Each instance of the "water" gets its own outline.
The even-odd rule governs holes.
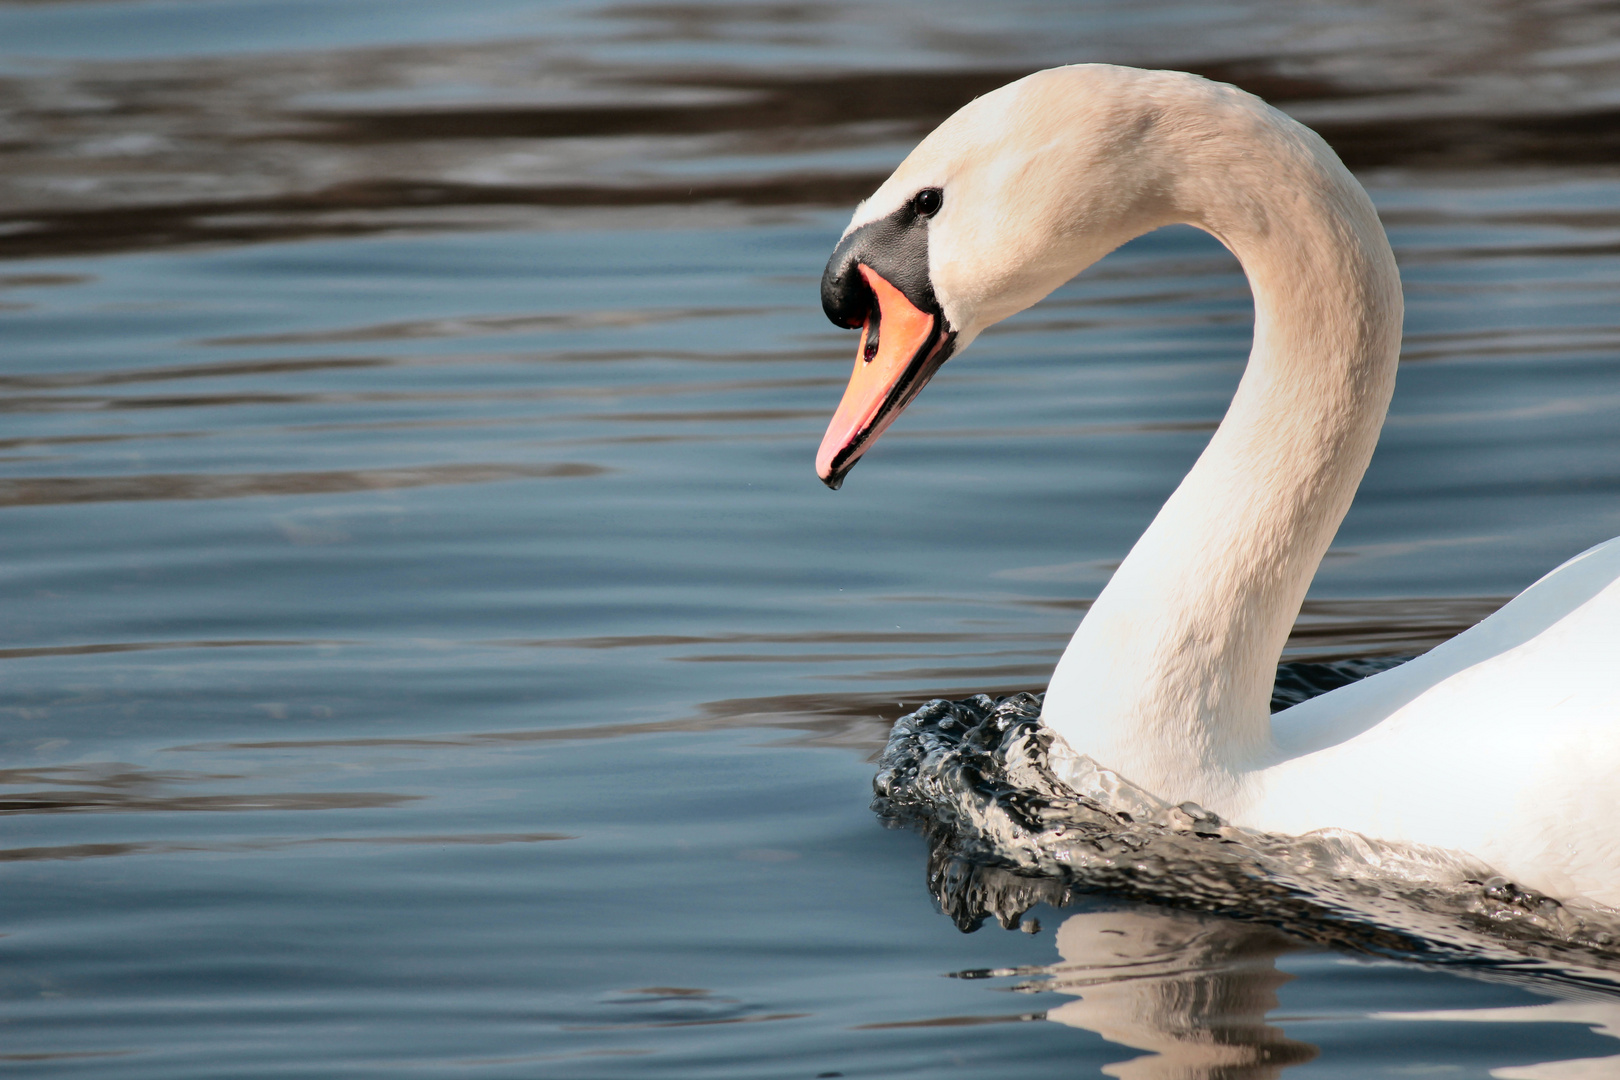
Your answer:
[[[1098,894],[965,935],[933,906],[925,841],[870,814],[872,766],[894,719],[929,698],[1040,689],[1078,616],[1212,431],[1242,368],[1251,316],[1241,274],[1218,244],[1188,229],[1147,236],[953,360],[835,496],[814,480],[811,459],[855,347],[818,312],[818,274],[851,209],[923,133],[968,96],[1051,62],[1100,60],[1196,68],[1266,92],[1324,132],[1371,187],[1408,285],[1407,347],[1389,427],[1290,645],[1291,661],[1410,655],[1467,626],[1569,554],[1620,532],[1620,362],[1615,13],[1582,5],[980,5],[344,3],[114,0],[0,4],[0,507],[6,550],[0,648],[0,1059],[17,1076],[185,1077],[385,1074],[538,1077],[1087,1076],[1114,1062],[1135,1076],[1558,1075],[1549,1061],[1620,1073],[1620,998],[1492,955],[1441,964],[1247,921]]]

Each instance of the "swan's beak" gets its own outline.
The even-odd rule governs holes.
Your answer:
[[[943,317],[916,308],[897,287],[863,263],[857,267],[873,296],[873,305],[867,316],[851,379],[825,434],[817,456],[817,474],[829,488],[837,490],[854,464],[920,391],[949,356],[951,337],[943,332]]]

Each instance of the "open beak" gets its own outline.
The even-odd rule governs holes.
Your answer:
[[[920,391],[949,356],[954,336],[945,332],[943,317],[920,310],[896,287],[863,263],[857,267],[875,300],[865,322],[852,376],[824,437],[817,456],[817,474],[829,488],[837,490],[854,464]]]

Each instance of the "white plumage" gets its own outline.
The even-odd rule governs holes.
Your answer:
[[[1276,663],[1309,584],[1367,466],[1393,390],[1403,314],[1399,278],[1386,237],[1366,193],[1315,133],[1245,92],[1193,76],[1085,64],[1039,73],[984,96],[945,121],[857,211],[851,229],[894,213],[923,188],[940,188],[944,205],[927,224],[929,280],[960,350],[988,325],[1027,307],[1125,241],[1164,224],[1188,223],[1214,234],[1240,259],[1254,292],[1256,321],[1251,359],[1220,430],[1088,612],[1052,678],[1042,719],[1077,750],[1169,801],[1194,800],[1239,824],[1285,834],[1332,827],[1470,854],[1521,884],[1558,896],[1620,906],[1620,540],[1571,559],[1488,620],[1415,661],[1270,717],[1267,706]]]

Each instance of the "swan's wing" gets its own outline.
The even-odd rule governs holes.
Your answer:
[[[1279,761],[1299,757],[1338,745],[1363,734],[1465,671],[1486,665],[1552,631],[1559,640],[1607,650],[1611,660],[1599,666],[1613,671],[1607,676],[1611,686],[1620,686],[1620,554],[1620,538],[1615,538],[1577,555],[1536,582],[1507,605],[1477,625],[1406,664],[1284,710],[1272,717],[1272,731]],[[1565,667],[1529,673],[1533,693],[1554,694],[1557,683],[1569,675]],[[1556,655],[1549,651],[1548,665],[1556,661]]]
[[[1279,746],[1300,751],[1257,774],[1257,796],[1241,823],[1293,834],[1333,826],[1396,842],[1412,842],[1467,851],[1521,883],[1560,896],[1583,895],[1607,904],[1620,904],[1620,687],[1620,541],[1609,541],[1565,563],[1489,619],[1417,660],[1278,714]]]

